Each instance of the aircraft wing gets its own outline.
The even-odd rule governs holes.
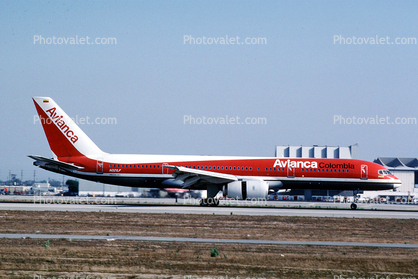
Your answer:
[[[236,176],[222,173],[215,172],[188,168],[187,167],[169,166],[169,165],[165,167],[175,170],[175,172],[173,172],[174,180],[173,182],[182,186],[182,188],[192,188],[193,186],[203,182],[214,184],[221,184],[239,180]]]
[[[31,155],[27,156],[35,160],[34,165],[41,167],[54,168],[58,168],[62,170],[68,171],[72,171],[84,169],[83,167],[76,166],[73,164],[63,162],[53,159],[40,156]]]

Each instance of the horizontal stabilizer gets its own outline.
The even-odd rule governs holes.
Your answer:
[[[66,170],[71,171],[85,169],[82,167],[76,166],[73,164],[63,162],[53,159],[47,158],[40,156],[31,155],[27,156],[35,160],[34,164],[38,166],[46,166],[46,165],[59,167]]]

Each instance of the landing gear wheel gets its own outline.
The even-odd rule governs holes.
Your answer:
[[[359,195],[358,197],[358,195],[359,189],[356,190],[358,191],[353,190],[353,202],[350,207],[352,210],[356,210],[357,209],[357,205],[355,204],[356,200],[358,202]]]

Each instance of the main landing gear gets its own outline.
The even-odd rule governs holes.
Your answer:
[[[357,204],[355,203],[358,198],[357,194],[358,194],[359,189],[358,188],[357,193],[354,189],[353,192],[353,202],[350,206],[350,207],[352,210],[356,210],[357,208]]]
[[[215,198],[209,198],[205,199],[201,199],[200,204],[200,206],[218,206],[219,204],[219,199]]]

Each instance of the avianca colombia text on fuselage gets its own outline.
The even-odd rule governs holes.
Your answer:
[[[88,180],[117,185],[136,187],[201,189],[208,189],[208,196],[212,196],[220,190],[244,198],[267,195],[268,189],[330,189],[353,190],[385,190],[392,189],[402,183],[383,166],[371,162],[353,159],[293,158],[237,157],[215,156],[196,156],[109,154],[100,150],[91,140],[57,104],[50,97],[34,97],[33,99],[48,141],[54,155],[53,159],[37,156],[29,156],[35,160],[35,165],[47,170]]]

